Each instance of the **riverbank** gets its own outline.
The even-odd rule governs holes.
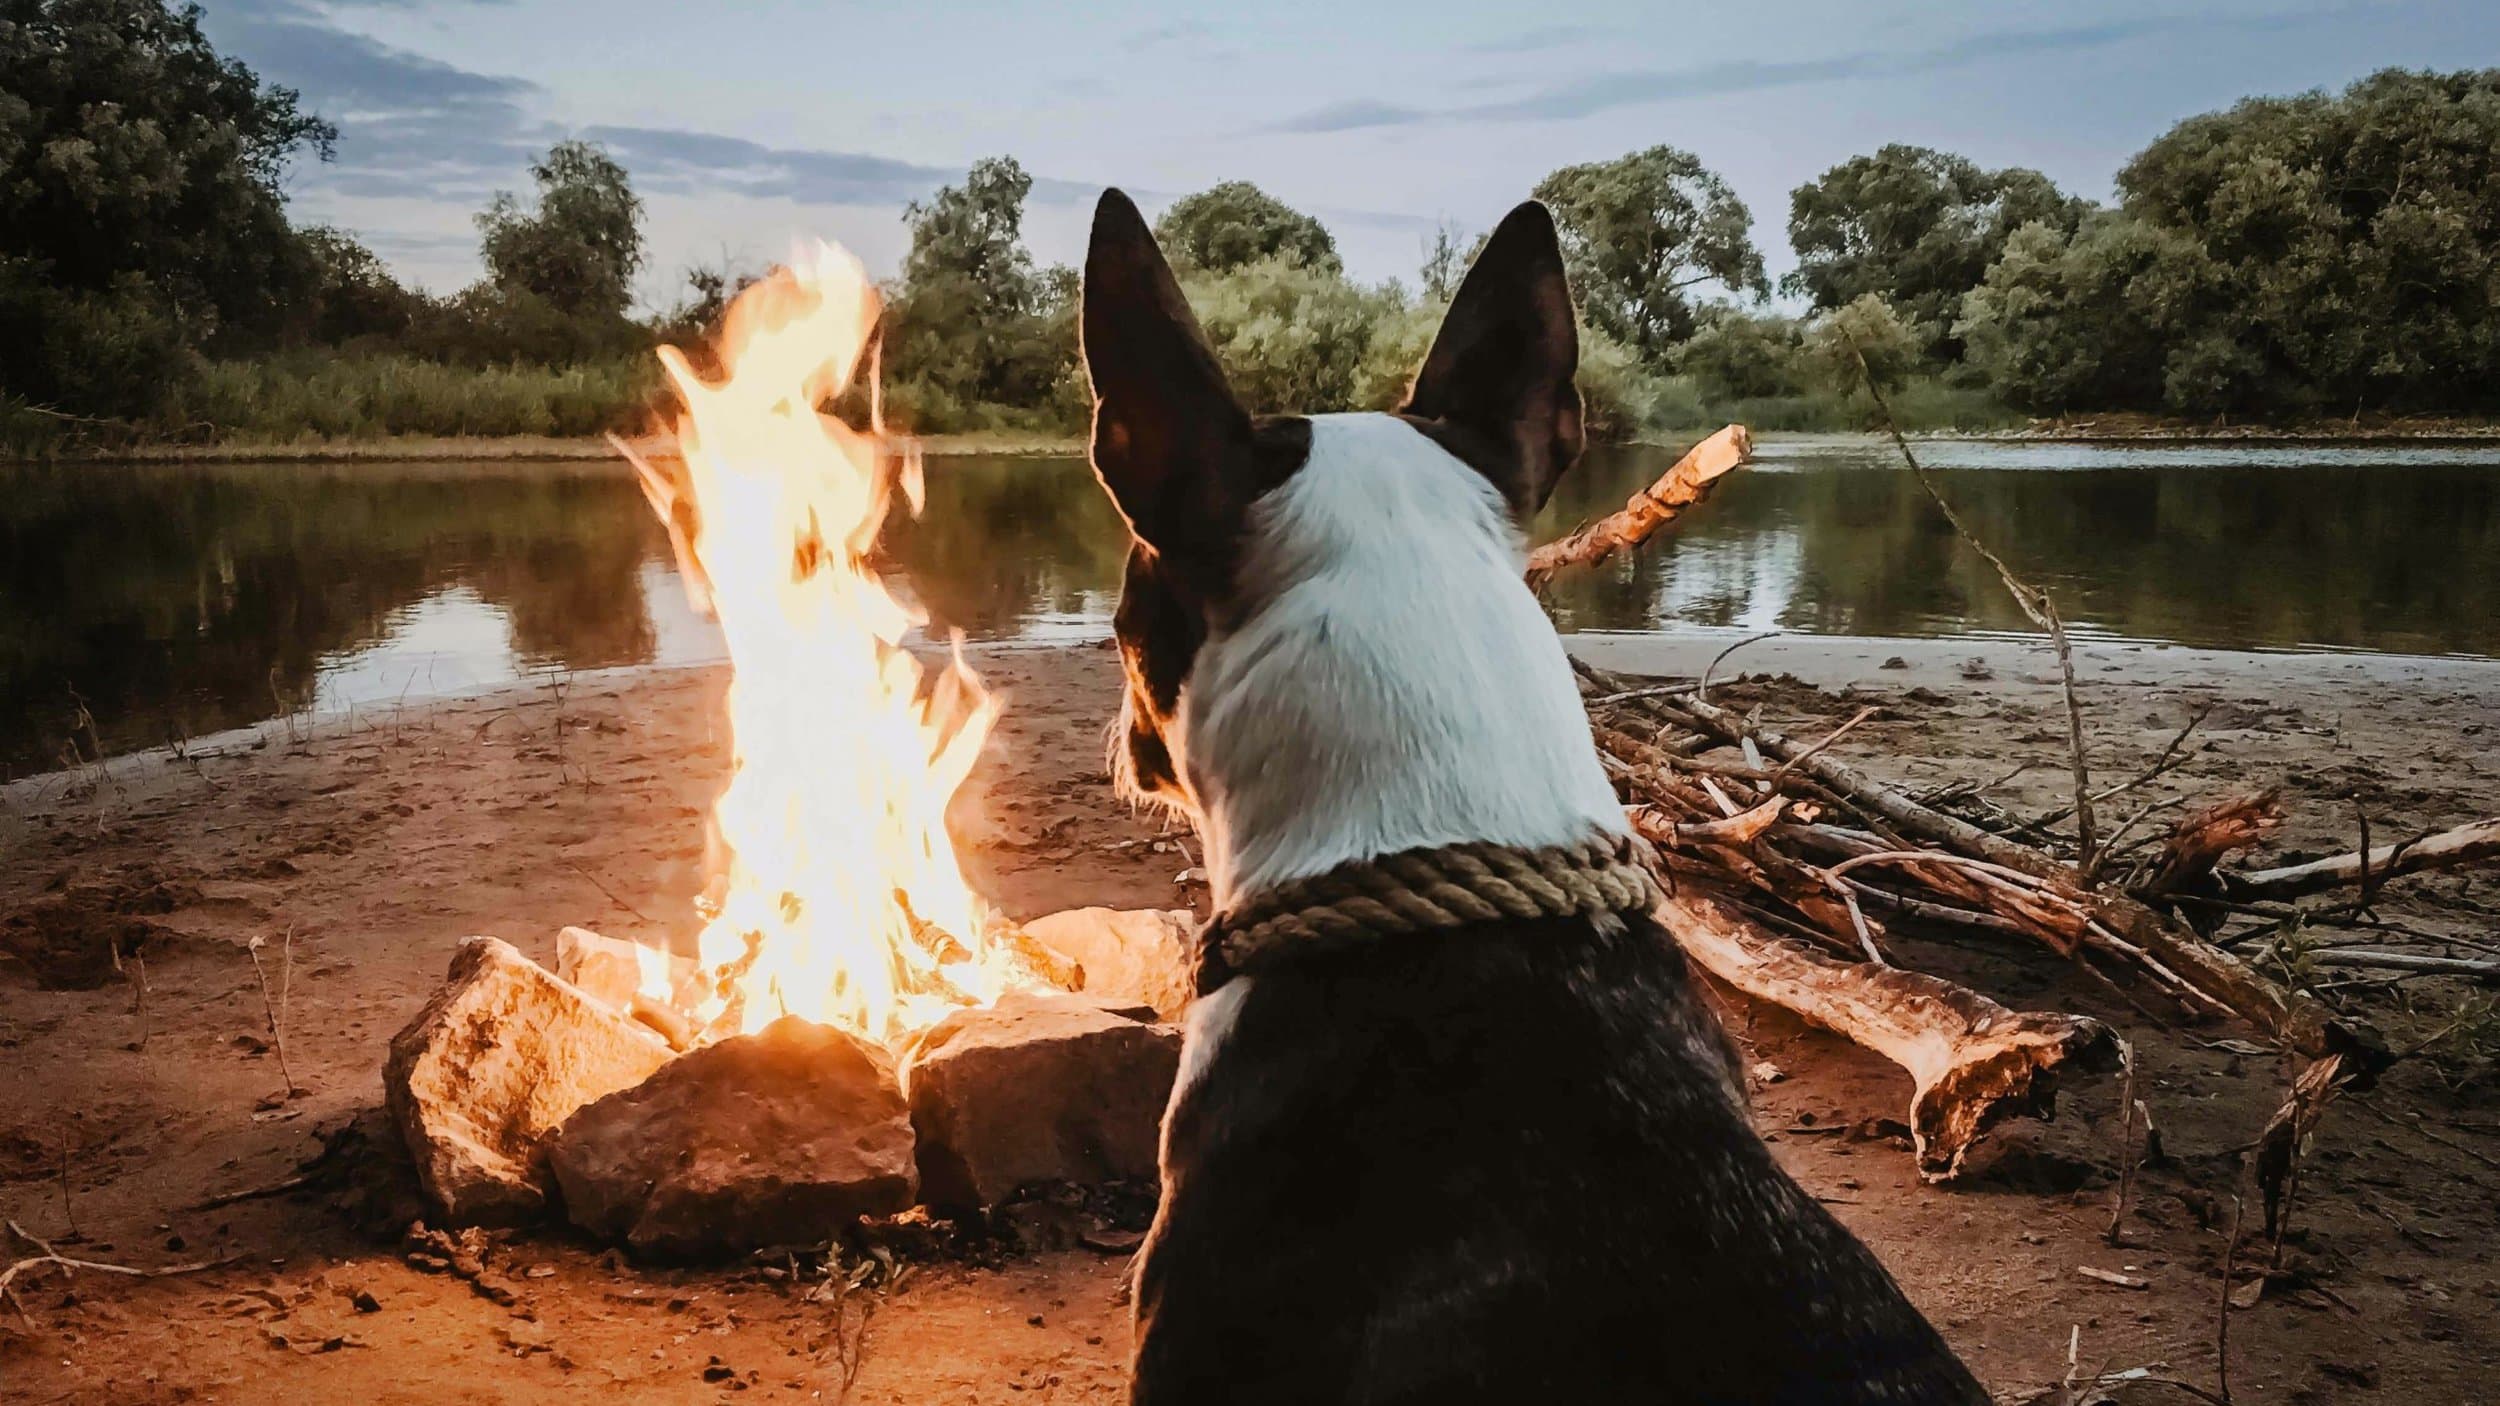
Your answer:
[[[125,463],[255,463],[576,462],[614,459],[617,452],[605,436],[391,436],[368,438],[268,440],[247,439],[199,444],[167,443],[35,458],[0,456],[0,466],[46,462]],[[2500,441],[2500,422],[2432,417],[2357,423],[2332,421],[2286,426],[2221,425],[2129,416],[2037,421],[2026,426],[1975,430],[1934,429],[1911,432],[1910,440],[1994,441],[2124,445],[2172,442],[2332,444],[2479,442]],[[1087,452],[1084,436],[1014,431],[978,431],[919,437],[922,453],[932,457],[1073,457]],[[1719,427],[1645,434],[1632,443],[1683,448]],[[1873,431],[1765,430],[1759,440],[1879,436]],[[639,453],[666,453],[670,442],[666,436],[646,435],[628,439]]]
[[[572,682],[250,730],[0,788],[0,923],[0,1081],[19,1093],[0,1114],[0,1214],[82,1256],[126,1265],[236,1259],[179,1279],[20,1283],[27,1314],[0,1313],[0,1379],[32,1400],[684,1401],[738,1381],[764,1400],[840,1395],[827,1309],[776,1266],[686,1272],[635,1268],[568,1234],[526,1234],[494,1252],[521,1297],[497,1304],[404,1258],[372,1150],[322,1163],[357,1180],[214,1206],[217,1196],[279,1184],[377,1101],[383,1045],[426,997],[460,935],[495,931],[544,959],[567,922],[645,939],[683,938],[701,881],[701,816],[726,774],[718,669],[620,670]],[[2001,1128],[2002,1161],[1966,1185],[1928,1188],[1876,1119],[1899,1117],[1909,1085],[1889,1064],[1768,1010],[1727,1007],[1761,1083],[1753,1111],[1784,1164],[1867,1240],[2002,1399],[2025,1400],[2064,1374],[2071,1331],[2085,1364],[2213,1381],[2213,1313],[2236,1157],[2282,1096],[2284,1070],[2233,1048],[2234,1029],[2164,1030],[2031,951],[1911,942],[1916,963],[2016,1001],[2101,1015],[2135,1040],[2164,1155],[2138,1184],[2123,1249],[2105,1243],[2119,1144],[2114,1087],[2070,1086],[2057,1124]],[[2415,1060],[2361,1107],[2340,1106],[2317,1134],[2286,1263],[2296,1271],[2231,1320],[2232,1390],[2248,1403],[2337,1400],[2364,1377],[2398,1400],[2474,1399],[2499,1348],[2500,1141],[2460,1095]],[[2088,647],[2083,662],[2096,765],[2112,778],[2141,770],[2196,705],[2213,706],[2187,763],[2139,793],[2145,798],[2283,785],[2295,816],[2268,854],[2288,858],[2347,845],[2355,802],[2392,835],[2500,811],[2500,781],[2472,734],[2500,716],[2500,666]],[[973,662],[1008,701],[1004,721],[952,816],[975,885],[1019,918],[1080,903],[1204,907],[1174,839],[1109,793],[1099,742],[1119,685],[1108,649],[979,648]],[[2046,658],[2020,641],[1822,641],[1790,637],[1748,647],[1719,668],[1796,674],[1825,688],[1714,683],[1714,694],[1797,736],[1824,734],[1868,702],[1885,709],[1835,744],[1836,754],[1914,787],[1968,780],[2018,812],[2050,809],[2066,787],[2059,701]],[[1117,1402],[1129,1342],[1123,1255],[1034,1246],[987,1267],[933,1262],[881,1294],[851,1400]],[[2389,922],[2470,935],[2489,926],[2485,890],[2458,876],[2392,884],[2377,900]],[[304,1096],[285,1100],[247,944],[292,941],[285,1060]],[[1583,636],[1572,644],[1610,667],[1697,673],[1725,643]],[[2400,1045],[2434,1031],[2454,997],[2415,983],[2414,1008],[2376,1007]],[[106,933],[144,934],[146,1006],[91,943]]]

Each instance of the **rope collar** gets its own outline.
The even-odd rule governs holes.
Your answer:
[[[1301,953],[1341,950],[1364,941],[1462,928],[1490,922],[1647,911],[1664,898],[1648,845],[1634,836],[1601,834],[1575,844],[1530,848],[1475,842],[1410,850],[1351,863],[1262,892],[1212,918],[1198,935],[1195,976],[1199,995],[1208,995],[1229,979]]]

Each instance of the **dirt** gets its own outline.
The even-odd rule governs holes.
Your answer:
[[[874,1266],[854,1291],[807,1262],[653,1271],[563,1231],[467,1245],[403,1238],[409,1204],[370,1125],[385,1041],[424,1000],[461,935],[491,931],[546,961],[565,923],[646,939],[685,933],[702,874],[702,815],[725,773],[718,671],[621,674],[224,739],[183,759],[161,753],[9,787],[0,831],[0,1213],[69,1255],[131,1266],[222,1262],[161,1280],[31,1271],[0,1311],[0,1401],[844,1400],[870,1403],[1118,1401],[1129,1340],[1122,1219],[1025,1208],[942,1252],[905,1247],[901,1283]],[[2136,1183],[2118,1248],[2106,1242],[2121,1154],[2115,1086],[2070,1086],[2058,1122],[2000,1129],[1981,1172],[1947,1189],[1921,1185],[1899,1129],[1910,1084],[1887,1064],[1774,1011],[1725,1006],[1757,1072],[1756,1117],[1785,1164],[1859,1232],[2004,1400],[2027,1400],[2066,1375],[2070,1340],[2085,1371],[2142,1368],[2214,1389],[2220,1275],[2245,1148],[2284,1095],[2290,1071],[2228,1026],[2162,1030],[2031,951],[1901,940],[1911,960],[2009,1000],[2098,1014],[2136,1040],[2163,1157]],[[2500,1116],[2488,1067],[2420,1058],[2330,1113],[2306,1162],[2277,1280],[2229,1322],[2231,1396],[2238,1402],[2483,1401],[2500,1360]],[[2382,837],[2500,812],[2500,775],[2478,730],[2500,715],[2500,670],[2342,672],[2340,660],[2207,667],[2176,653],[2088,669],[2097,765],[2122,777],[2155,755],[2195,703],[2214,702],[2192,761],[2144,797],[2281,784],[2295,811],[2275,854],[2309,856],[2350,844],[2357,802]],[[987,651],[977,663],[1008,696],[1007,718],[954,815],[977,885],[1017,917],[1078,905],[1202,906],[1193,843],[1112,798],[1100,756],[1116,675],[1107,649]],[[1918,786],[2013,777],[1985,794],[2017,812],[2063,801],[2062,715],[2032,652],[1984,645],[1989,680],[1962,678],[1972,645],[1923,650],[1881,640],[1855,651],[1772,642],[1722,664],[1803,677],[1727,688],[1794,735],[1818,736],[1867,701],[1887,708],[1839,745],[1848,758]],[[2486,941],[2500,897],[2492,879],[2449,874],[2406,882],[2380,900],[2387,919]],[[2461,993],[2431,981],[2347,991],[2406,1045],[2447,1023]],[[1726,641],[1667,648],[1584,640],[1609,666],[1695,673]],[[2251,1200],[2237,1264],[2272,1259]],[[285,1039],[272,1032],[249,944],[256,938]],[[304,1174],[296,1191],[202,1206]],[[2188,1399],[2146,1386],[2125,1400]]]

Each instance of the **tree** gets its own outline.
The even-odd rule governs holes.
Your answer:
[[[1866,386],[1879,393],[1892,390],[1918,368],[1923,350],[1920,334],[1877,294],[1867,293],[1819,317],[1806,332],[1805,347],[1809,361],[1825,385],[1844,395]]]
[[[390,337],[405,333],[425,299],[402,286],[374,252],[347,232],[328,226],[313,226],[300,233],[314,268],[313,296],[299,324],[314,340],[333,345],[365,337]]]
[[[1316,218],[1296,211],[1248,182],[1225,182],[1176,201],[1157,221],[1154,232],[1166,255],[1179,267],[1222,273],[1270,258],[1331,270],[1341,267],[1332,237]]]
[[[482,237],[481,253],[493,285],[504,294],[522,293],[545,301],[560,313],[574,317],[622,319],[632,303],[632,278],[643,262],[642,205],[624,168],[594,143],[567,141],[555,144],[531,169],[537,188],[535,208],[525,209],[511,192],[498,192],[476,221]]]
[[[2447,74],[2380,72],[2335,94],[2256,99],[2181,122],[2137,155],[2119,175],[2122,211],[2089,219],[2068,237],[2043,224],[2020,230],[1961,311],[1969,358],[2011,402],[2037,409],[2159,409],[2191,414],[2348,415],[2367,409],[2487,413],[2500,405],[2500,98],[2500,70]]]
[[[1460,233],[1456,226],[1446,221],[1438,225],[1418,274],[1423,294],[1428,301],[1445,304],[1454,296],[1459,282],[1473,255],[1461,256],[1459,239]]]
[[[2195,243],[2222,284],[2193,325],[2181,325],[2167,394],[2174,408],[2208,410],[2284,408],[2341,413],[2369,407],[2463,410],[2500,406],[2500,146],[2500,69],[2440,74],[2389,70],[2361,79],[2340,93],[2252,99],[2180,123],[2131,160],[2117,177],[2127,214]]]
[[[1690,153],[1659,145],[1612,161],[1572,166],[1555,171],[1538,184],[1534,194],[1553,210],[1584,316],[1590,324],[1629,345],[1646,366],[1663,370],[1672,348],[1694,332],[1697,314],[1689,290],[1711,282],[1737,293],[1765,297],[1769,291],[1761,256],[1750,240],[1750,213],[1725,182]]]
[[[2166,363],[2180,317],[2170,306],[2198,299],[2210,273],[2193,244],[2126,215],[2106,212],[2090,217],[2071,237],[2044,223],[2018,229],[1983,284],[1966,297],[1955,333],[1966,341],[1966,358],[2010,404],[2034,411],[2153,409],[2163,406]]]
[[[1802,389],[1800,377],[1801,331],[1794,319],[1776,316],[1757,316],[1733,307],[1720,306],[1707,311],[1697,332],[1678,349],[1675,365],[1679,374],[1691,377],[1712,396],[1742,398],[1793,395]]]
[[[158,0],[0,0],[0,388],[57,409],[109,417],[145,414],[179,378],[179,352],[220,333],[243,338],[273,331],[282,308],[311,278],[310,260],[286,223],[279,181],[289,161],[304,151],[327,157],[335,130],[303,109],[295,91],[262,83],[248,67],[217,55],[201,32],[197,7],[169,10]]]
[[[1792,191],[1788,231],[1800,264],[1783,279],[1783,290],[1808,297],[1817,310],[1837,310],[1869,294],[1881,297],[1919,332],[1925,354],[1940,360],[1955,360],[1962,350],[1950,330],[1962,298],[1983,279],[2016,228],[2038,221],[2070,235],[2088,204],[2064,195],[2040,172],[2019,168],[1989,171],[1958,155],[1897,144],[1846,161]]]
[[[1036,408],[1055,395],[1076,355],[1072,272],[1039,275],[1021,238],[1023,208],[1032,180],[1013,158],[997,157],[976,162],[960,185],[943,187],[927,201],[910,203],[904,214],[912,239],[886,318],[886,347],[898,417],[920,430],[976,423],[975,406]]]

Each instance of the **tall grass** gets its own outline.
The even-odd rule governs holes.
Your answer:
[[[1863,391],[1846,394],[1825,390],[1771,396],[1729,397],[1708,395],[1692,377],[1678,376],[1664,379],[1652,423],[1672,438],[1686,431],[1705,431],[1733,421],[1758,432],[1825,433],[1870,431],[1880,426],[1879,415]],[[1979,432],[2027,425],[2028,417],[2004,404],[1986,389],[1952,385],[1942,377],[1912,377],[1886,394],[1897,423],[1906,432]]]
[[[557,368],[540,366],[466,367],[396,355],[352,356],[301,352],[267,360],[207,362],[183,388],[160,430],[169,438],[268,441],[353,440],[400,436],[585,436],[640,427],[659,382],[656,360],[644,357]]]

